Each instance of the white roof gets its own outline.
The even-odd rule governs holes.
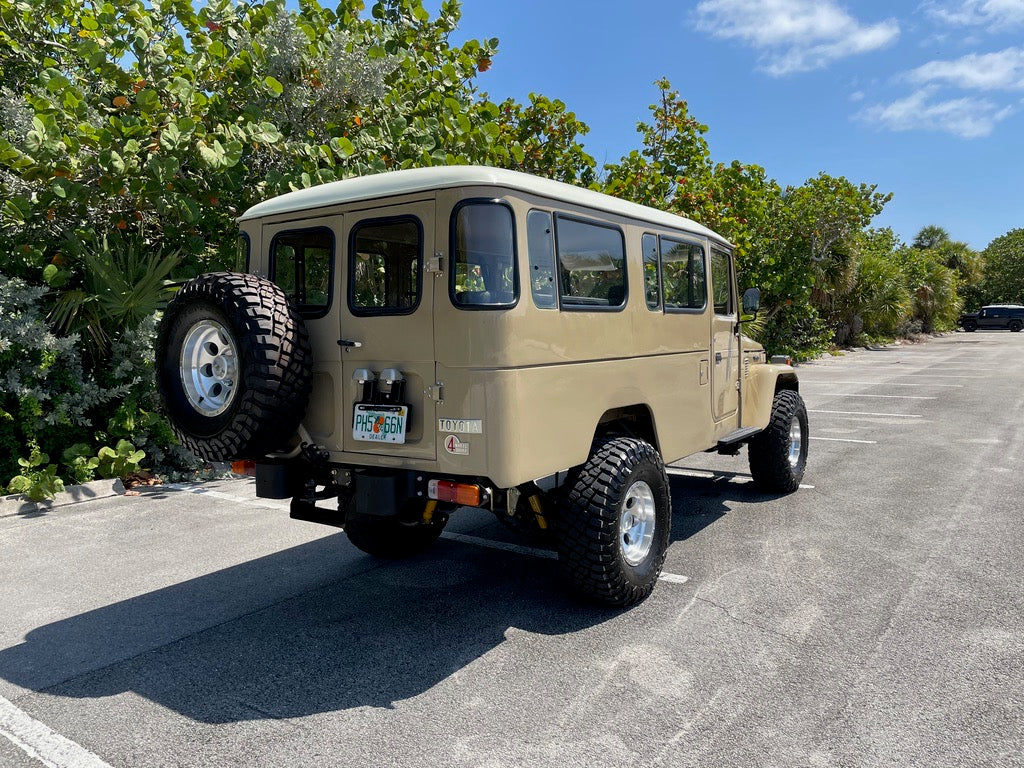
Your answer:
[[[240,221],[281,214],[311,210],[343,203],[355,202],[438,189],[471,186],[496,186],[534,194],[631,218],[637,218],[668,228],[680,229],[703,235],[722,243],[729,243],[724,238],[706,227],[689,219],[569,184],[510,170],[480,166],[440,166],[394,171],[342,180],[287,193],[260,203],[250,208],[239,217]]]

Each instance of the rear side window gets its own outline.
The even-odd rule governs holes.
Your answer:
[[[662,237],[660,251],[664,306],[666,310],[701,310],[705,307],[707,291],[704,255],[704,248],[697,244]]]
[[[518,282],[516,266],[515,231],[512,211],[507,205],[492,200],[460,204],[453,213],[451,229],[452,240],[451,249],[453,261],[449,286],[452,300],[457,307],[470,309],[511,307],[517,302]]]
[[[556,247],[559,269],[561,305],[564,309],[585,309],[620,308],[625,305],[627,293],[623,234],[618,228],[556,214]]]
[[[419,306],[421,291],[422,259],[422,231],[419,221],[411,216],[394,219],[382,219],[359,222],[352,230],[350,237],[349,304],[354,315],[410,314]]]
[[[332,231],[323,227],[303,230],[291,230],[278,233],[273,239],[271,245],[271,275],[273,280],[296,306],[299,312],[306,317],[321,317],[326,314],[331,302],[331,290],[334,253],[334,237]]]
[[[732,295],[730,259],[728,254],[717,250],[712,250],[711,259],[712,285],[714,312],[719,315],[731,315],[734,311]]]
[[[527,219],[529,262],[529,280],[534,303],[538,308],[547,309],[557,308],[554,262],[554,242],[551,213],[531,209]]]
[[[659,265],[659,249],[658,238],[652,234],[644,234],[642,240],[643,266],[646,305],[650,310],[655,311],[661,309],[661,279]]]

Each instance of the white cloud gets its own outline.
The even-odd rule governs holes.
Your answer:
[[[762,68],[770,75],[777,76],[823,68],[835,60],[872,51],[891,44],[898,38],[901,29],[894,18],[874,24],[864,24],[850,15],[833,0],[700,0],[695,11],[698,28],[722,39],[737,39],[762,52]]]
[[[906,97],[886,104],[875,104],[861,111],[858,117],[866,122],[895,131],[921,130],[946,132],[968,139],[980,138],[990,135],[996,124],[1010,116],[1015,110],[1011,107],[1001,107],[985,98],[967,97],[943,100],[931,100],[938,90],[933,85],[918,90]]]
[[[1024,2],[1020,0],[959,0],[959,2],[941,2],[937,0],[926,0],[921,7],[928,15],[939,22],[956,26],[984,26],[994,29],[1002,28],[1008,26],[1024,25]]]
[[[939,60],[931,61],[907,73],[907,78],[914,83],[944,83],[964,89],[983,90],[1024,90],[1024,48],[1015,48],[1011,47],[1001,51],[983,54],[970,54],[954,60]]]

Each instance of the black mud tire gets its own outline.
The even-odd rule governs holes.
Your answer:
[[[430,523],[422,522],[423,502],[409,502],[398,516],[382,516],[348,513],[343,527],[351,543],[363,552],[382,559],[404,559],[421,553],[429,549],[440,536],[448,520],[448,514],[440,510],[435,511]]]
[[[808,419],[805,404],[797,391],[781,390],[775,394],[769,423],[766,429],[751,439],[748,445],[748,457],[751,474],[756,485],[760,490],[769,493],[789,493],[798,490],[806,468],[808,449]],[[799,425],[799,444],[796,457],[791,457],[791,448],[794,439],[793,424]]]
[[[972,320],[968,320],[963,323],[963,327],[964,331],[969,332],[975,332],[978,328],[977,322]]]
[[[167,307],[160,325],[156,347],[156,377],[162,408],[181,444],[208,462],[259,458],[282,447],[292,438],[304,417],[312,386],[312,353],[306,326],[281,289],[267,279],[250,274],[224,272],[204,274],[186,283]],[[233,345],[236,370],[232,382],[233,392],[221,413],[204,412],[196,407],[186,389],[190,376],[183,350],[191,332],[215,324],[226,331]]]
[[[1021,332],[1022,328],[1024,328],[1024,323],[1020,320],[1014,320],[1009,321],[1008,327],[1011,332]]]
[[[668,481],[663,461],[654,446],[634,438],[616,437],[597,442],[589,459],[575,474],[561,500],[557,530],[557,547],[562,573],[570,588],[585,599],[610,606],[621,607],[632,605],[646,598],[656,586],[667,552],[671,529],[671,501]],[[620,519],[625,505],[638,483],[644,483],[654,496],[654,530],[650,548],[640,561],[632,564],[626,560],[620,532]]]

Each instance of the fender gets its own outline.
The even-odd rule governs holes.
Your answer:
[[[799,391],[799,385],[795,369],[791,365],[766,363],[751,366],[749,376],[745,381],[743,401],[743,426],[764,429],[769,423],[774,396],[777,391],[783,389]]]

